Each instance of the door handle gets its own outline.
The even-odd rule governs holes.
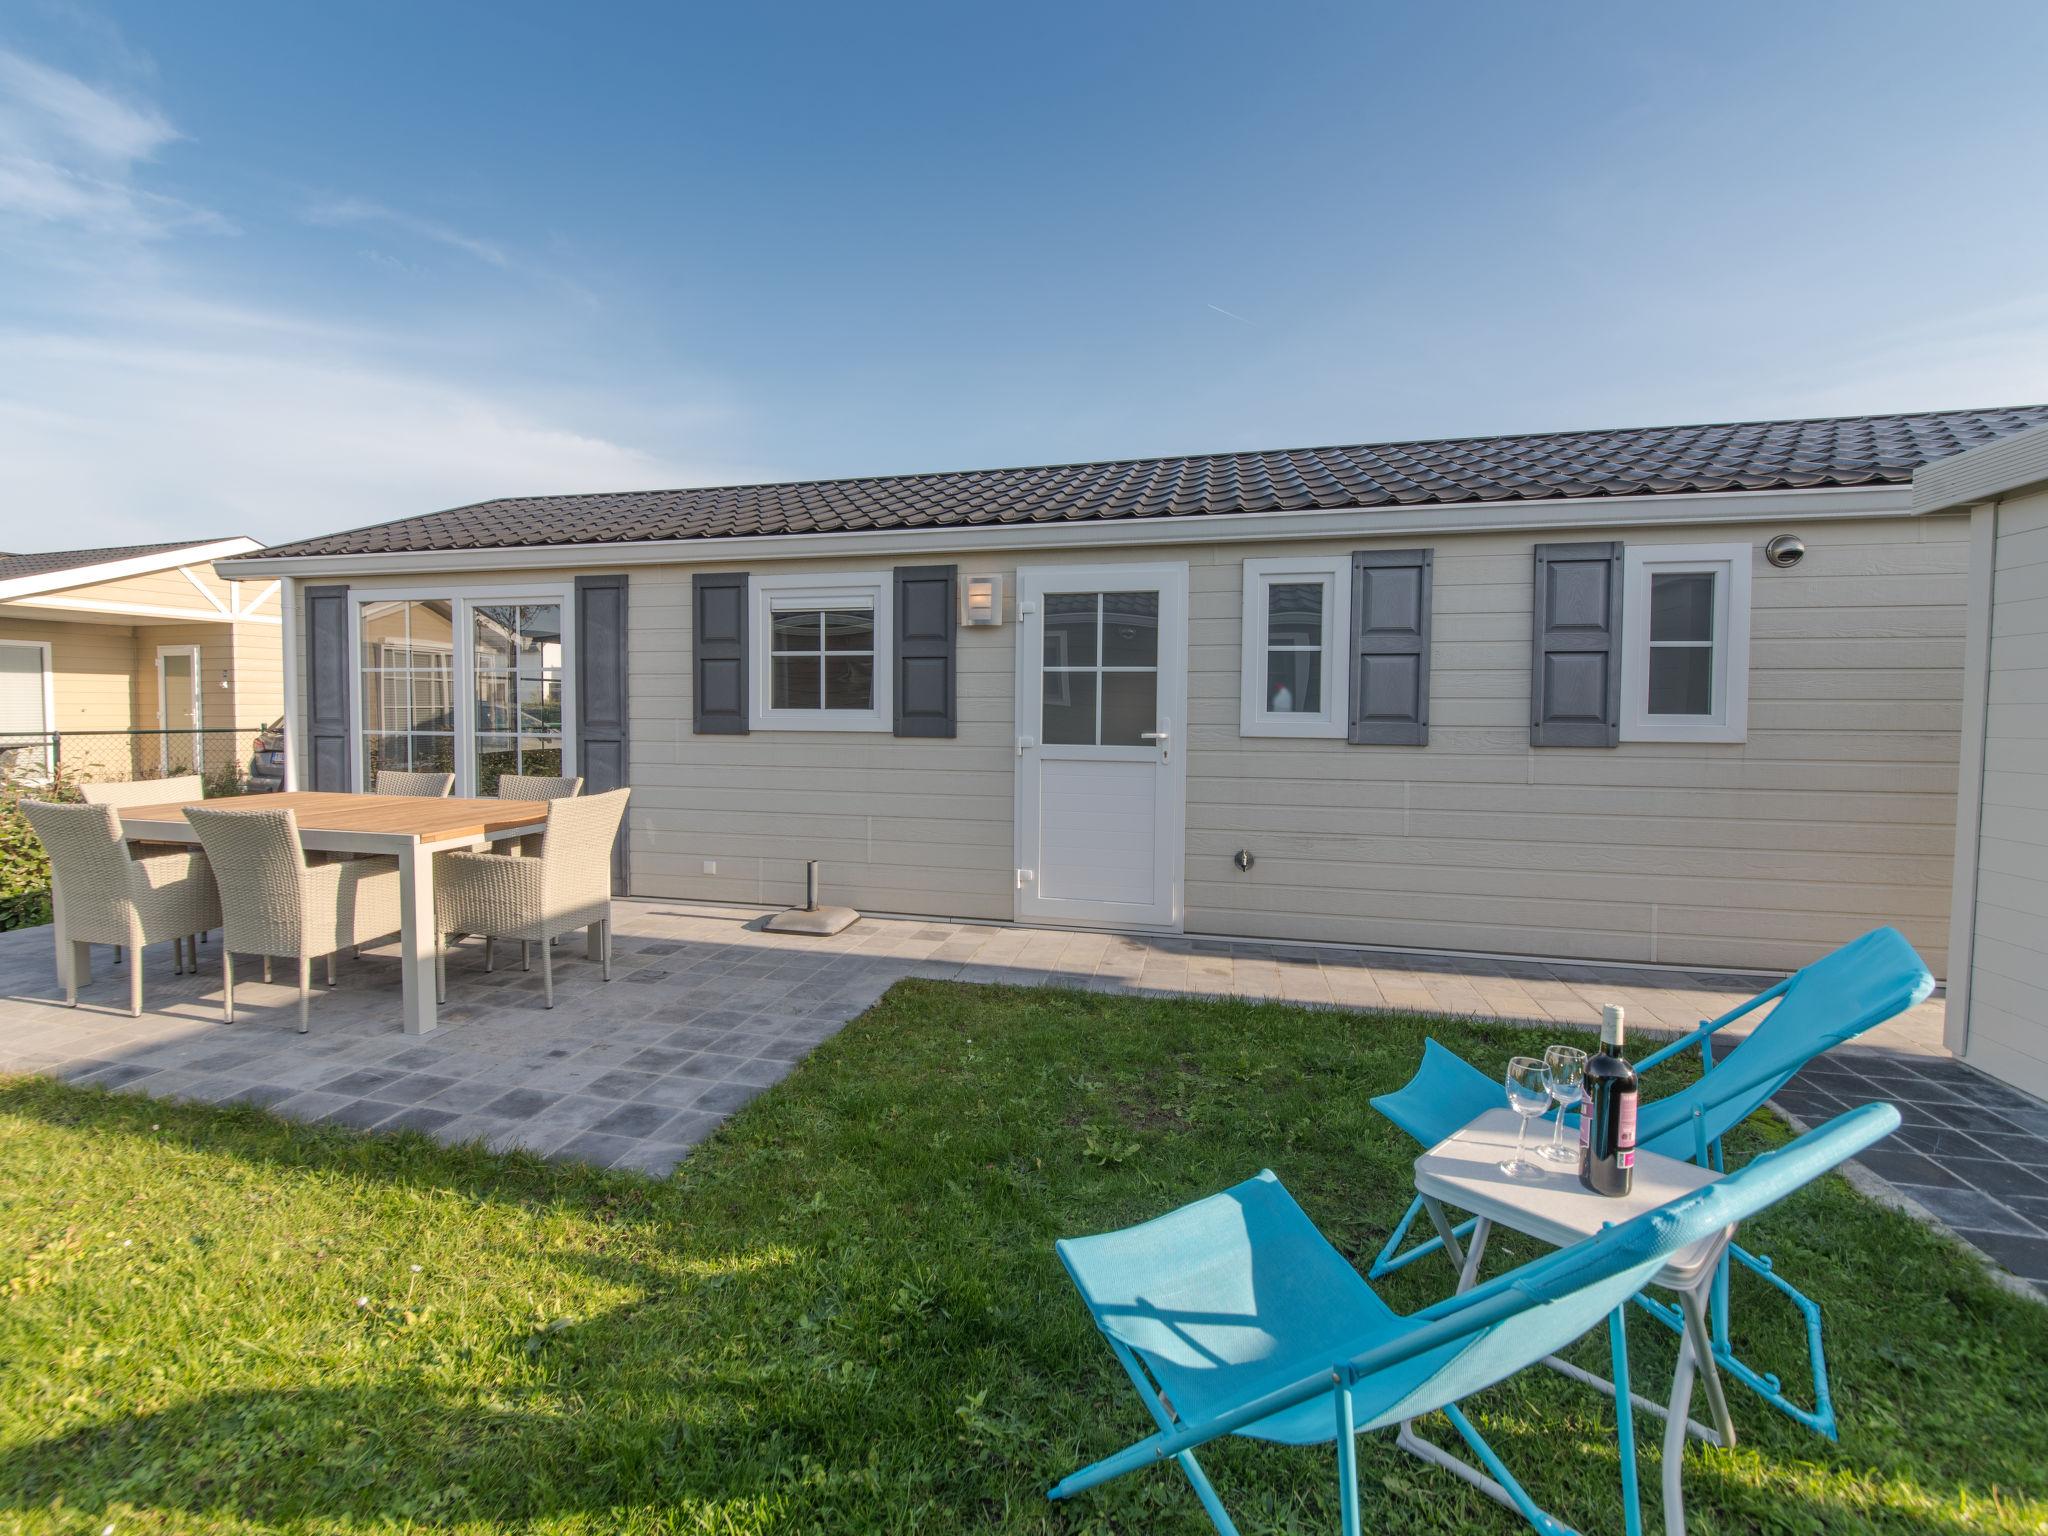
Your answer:
[[[1163,758],[1170,758],[1170,744],[1171,734],[1168,729],[1140,732],[1141,739],[1160,743]]]

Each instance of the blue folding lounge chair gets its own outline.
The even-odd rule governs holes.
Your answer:
[[[1360,1533],[1355,1434],[1402,1424],[1401,1445],[1516,1509],[1541,1533],[1568,1529],[1534,1503],[1457,1406],[1462,1400],[1519,1372],[1607,1320],[1615,1361],[1625,1523],[1632,1536],[1640,1529],[1622,1307],[1673,1255],[1726,1229],[1808,1183],[1897,1127],[1895,1108],[1874,1103],[1852,1111],[1713,1184],[1407,1317],[1397,1316],[1317,1230],[1270,1171],[1152,1221],[1117,1232],[1058,1242],[1059,1255],[1156,1424],[1157,1432],[1059,1482],[1048,1497],[1064,1499],[1141,1468],[1177,1462],[1221,1536],[1236,1536],[1234,1527],[1193,1451],[1224,1434],[1295,1445],[1335,1442],[1343,1536]],[[1483,1471],[1406,1431],[1407,1421],[1440,1409],[1483,1465]],[[1675,1469],[1667,1475],[1667,1527],[1683,1529]],[[1681,1341],[1681,1373],[1692,1358],[1690,1341]]]
[[[1885,926],[1866,934],[1646,1058],[1636,1067],[1640,1075],[1697,1044],[1706,1070],[1692,1086],[1640,1106],[1638,1148],[1720,1169],[1722,1136],[1773,1096],[1809,1061],[1925,1000],[1935,981],[1909,943],[1894,929]],[[1732,1245],[1711,1293],[1714,1353],[1722,1368],[1795,1420],[1832,1438],[1838,1438],[1828,1387],[1818,1307],[1775,1272],[1769,1259]],[[1806,1320],[1815,1405],[1807,1410],[1786,1397],[1776,1376],[1754,1370],[1735,1357],[1729,1344],[1727,1267],[1730,1257],[1760,1275],[1797,1305]],[[1430,1039],[1417,1073],[1405,1087],[1370,1102],[1425,1148],[1438,1144],[1477,1116],[1504,1103],[1502,1085]],[[1473,1224],[1450,1227],[1437,1208],[1428,1209],[1440,1235],[1398,1252],[1425,1200],[1416,1197],[1368,1273],[1375,1279],[1442,1248],[1459,1264],[1457,1245]],[[1777,1006],[1716,1064],[1710,1036],[1772,1001]],[[1677,1311],[1646,1297],[1641,1303],[1675,1329],[1682,1325]]]

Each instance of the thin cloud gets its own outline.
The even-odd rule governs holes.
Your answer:
[[[152,103],[128,100],[10,50],[0,49],[0,215],[39,226],[80,226],[105,235],[156,239],[184,225],[225,226],[217,215],[176,198],[140,190],[134,180],[138,169],[182,136]]]
[[[496,243],[469,235],[449,225],[398,210],[370,200],[352,197],[321,200],[304,211],[306,222],[323,227],[384,226],[459,251],[502,270],[511,270],[515,264],[510,255]]]

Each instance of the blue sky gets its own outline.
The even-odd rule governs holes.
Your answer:
[[[1647,423],[2048,401],[2048,94],[2038,86],[2048,15],[2041,4],[1499,5],[565,6],[557,4],[81,5],[16,0],[0,18],[0,547],[14,549],[245,531],[268,541],[494,496]]]

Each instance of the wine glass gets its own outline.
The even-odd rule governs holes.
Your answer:
[[[1538,1155],[1555,1163],[1576,1163],[1577,1151],[1565,1145],[1562,1137],[1566,1112],[1583,1097],[1583,1076],[1588,1054],[1583,1049],[1554,1043],[1545,1050],[1544,1063],[1548,1076],[1549,1095],[1557,1107],[1552,1141],[1540,1149]]]
[[[1529,1119],[1543,1113],[1550,1106],[1550,1088],[1547,1068],[1540,1058],[1517,1056],[1510,1061],[1504,1076],[1509,1107],[1520,1117],[1515,1154],[1499,1163],[1500,1170],[1513,1179],[1532,1179],[1544,1176],[1541,1167],[1522,1156]]]

